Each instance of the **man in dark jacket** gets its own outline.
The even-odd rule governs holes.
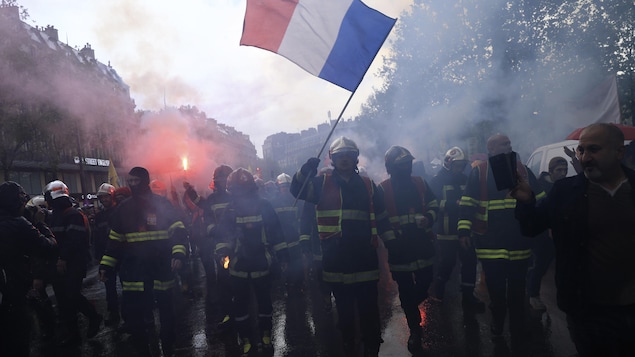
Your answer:
[[[127,182],[131,189],[132,197],[122,202],[111,218],[111,228],[108,245],[100,266],[100,277],[102,281],[106,279],[108,271],[120,266],[120,279],[123,285],[122,298],[122,311],[138,353],[142,355],[150,355],[149,336],[146,330],[145,317],[151,314],[153,306],[153,292],[160,315],[160,333],[161,345],[164,355],[169,356],[173,354],[175,335],[175,321],[173,301],[174,273],[180,269],[186,253],[187,232],[174,207],[166,198],[152,193],[149,185],[150,181],[148,171],[141,167],[135,167],[130,170]]]
[[[635,172],[619,164],[624,154],[624,135],[617,127],[604,123],[590,125],[582,131],[576,153],[584,171],[574,177],[565,178],[555,183],[546,199],[537,201],[526,181],[521,181],[511,193],[517,199],[516,214],[524,234],[535,235],[550,227],[556,250],[556,282],[558,307],[566,313],[571,336],[580,356],[635,356],[635,350],[635,251],[635,227],[632,222],[635,215]]]
[[[457,226],[459,214],[459,203],[467,182],[467,176],[463,173],[468,162],[464,151],[458,147],[453,147],[447,151],[443,161],[443,168],[430,180],[430,187],[439,201],[439,217],[435,224],[437,245],[439,249],[439,260],[437,264],[437,273],[433,290],[433,299],[439,301],[443,300],[446,285],[456,264],[458,255],[460,263],[460,271],[461,277],[460,288],[462,295],[462,305],[465,312],[485,312],[485,304],[476,297],[475,292],[477,261],[474,246],[464,247],[459,246]]]
[[[223,267],[224,256],[219,256],[216,251],[217,244],[212,233],[223,216],[229,204],[231,197],[226,188],[228,176],[234,171],[231,167],[223,164],[215,168],[211,187],[214,191],[206,198],[201,197],[188,182],[184,182],[185,196],[194,204],[203,209],[203,223],[205,227],[205,236],[199,243],[199,254],[205,270],[206,284],[206,317],[213,333],[226,331],[231,325],[231,317],[232,297],[229,270]]]
[[[433,279],[435,248],[434,250],[432,227],[436,219],[439,208],[434,194],[422,177],[412,175],[412,163],[414,158],[406,148],[399,146],[391,146],[385,154],[385,166],[390,177],[379,184],[383,192],[389,220],[395,233],[391,238],[384,241],[388,254],[389,267],[394,281],[398,284],[399,296],[410,333],[407,343],[408,350],[414,354],[423,352],[422,343],[421,314],[418,307],[428,296],[428,290]]]
[[[523,353],[527,339],[525,327],[526,278],[531,249],[529,238],[521,235],[518,222],[514,220],[515,199],[509,196],[509,189],[499,190],[496,184],[492,167],[488,159],[480,163],[471,171],[459,206],[458,236],[461,247],[469,247],[473,239],[477,257],[481,262],[490,299],[490,309],[492,314],[491,333],[494,340],[503,342],[503,332],[506,318],[509,314],[509,329],[511,337],[511,346],[515,353]],[[488,157],[493,157],[501,154],[514,155],[509,137],[502,134],[495,134],[487,140]],[[539,192],[538,197],[544,195],[533,173],[522,164],[515,156],[519,176],[525,179]]]
[[[100,261],[105,252],[110,231],[110,217],[114,211],[116,205],[114,197],[115,187],[107,183],[102,183],[98,190],[97,195],[98,199],[101,204],[102,208],[95,216],[95,230],[93,231],[94,243],[94,258]],[[116,288],[116,270],[111,270],[107,272],[109,275],[104,283],[106,294],[107,308],[108,314],[105,320],[106,326],[118,326],[120,318],[118,295]]]
[[[394,239],[394,234],[387,215],[381,193],[369,178],[359,175],[357,169],[359,150],[354,142],[345,136],[332,141],[329,152],[334,168],[333,172],[315,176],[320,159],[311,157],[294,176],[291,186],[291,192],[297,198],[316,204],[316,216],[323,254],[323,280],[330,284],[335,298],[338,317],[338,327],[342,333],[344,353],[348,356],[356,354],[355,335],[357,330],[355,314],[357,310],[365,357],[378,356],[381,342],[380,318],[377,303],[378,296],[377,283],[379,279],[379,266],[377,254],[378,236],[385,240]]]
[[[44,237],[23,215],[24,207],[28,200],[28,196],[19,184],[10,181],[0,184],[0,356],[29,356],[30,328],[30,321],[26,305],[26,295],[31,287],[33,280],[30,269],[29,257],[39,256],[43,257],[54,253],[56,245],[55,239]]]
[[[252,348],[255,343],[268,354],[273,353],[272,336],[272,315],[273,307],[271,299],[271,263],[274,256],[285,266],[288,259],[283,233],[277,215],[269,202],[259,196],[257,187],[252,174],[243,168],[239,168],[228,175],[227,188],[232,198],[218,224],[211,232],[217,242],[217,252],[223,257],[229,257],[228,267],[234,300],[234,321],[241,343],[243,356],[254,354]],[[256,343],[253,338],[252,323],[250,311],[258,311],[257,336],[261,339]],[[258,306],[252,308],[252,289]]]
[[[77,313],[80,312],[90,320],[86,335],[90,339],[97,334],[103,317],[97,313],[95,307],[81,293],[83,279],[86,275],[89,256],[89,243],[90,229],[88,219],[83,213],[73,206],[69,193],[68,187],[61,181],[55,180],[46,185],[44,195],[48,205],[52,210],[51,221],[50,225],[59,247],[59,258],[56,264],[57,272],[53,281],[53,287],[61,315],[66,325],[67,335],[59,342],[63,346],[70,346],[77,345],[81,340],[79,334]]]

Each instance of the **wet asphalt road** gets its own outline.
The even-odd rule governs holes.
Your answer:
[[[336,326],[337,317],[334,309],[330,312],[325,312],[316,283],[310,280],[303,296],[286,297],[283,286],[278,282],[272,289],[273,305],[273,357],[295,357],[312,356],[335,357],[342,356],[341,341]],[[458,287],[458,275],[455,270],[452,280],[448,283],[443,303],[426,300],[420,307],[423,319],[423,335],[424,356],[513,356],[509,349],[509,332],[504,332],[505,341],[492,342],[489,329],[490,314],[463,314]],[[197,277],[189,295],[176,292],[177,330],[175,356],[240,356],[236,336],[230,331],[218,334],[212,331],[206,324],[204,273],[199,261],[195,261]],[[576,356],[575,350],[569,338],[563,314],[555,307],[555,289],[553,285],[553,272],[551,269],[543,280],[542,295],[543,301],[547,306],[547,313],[537,313],[531,310],[528,304],[527,344],[523,356]],[[384,267],[379,285],[383,343],[380,350],[380,356],[411,356],[406,347],[408,331],[404,315],[400,308],[396,285]],[[127,335],[118,333],[115,328],[103,326],[96,338],[84,339],[81,345],[74,348],[61,349],[40,344],[37,328],[33,332],[32,356],[136,356]],[[105,293],[102,283],[97,280],[97,268],[93,267],[84,282],[84,295],[95,304],[101,313],[106,312]],[[155,357],[162,356],[158,343],[158,338],[154,335],[152,352]],[[487,302],[487,292],[482,281],[477,288],[480,297]],[[80,314],[81,331],[85,331],[86,321]]]

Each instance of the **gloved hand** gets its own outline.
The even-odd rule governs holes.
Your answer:
[[[312,157],[314,158],[309,158],[306,163],[302,166],[300,171],[304,177],[313,177],[317,173],[317,169],[320,162],[319,158]]]
[[[185,192],[184,194],[188,196],[190,200],[195,201],[198,196],[198,195],[194,188],[189,182],[185,181],[184,183],[183,181],[183,187],[185,188]]]

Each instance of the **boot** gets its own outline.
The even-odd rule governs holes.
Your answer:
[[[252,349],[252,345],[250,339],[248,338],[243,338],[242,341],[242,356],[245,357],[249,355]]]
[[[95,337],[99,331],[103,318],[100,314],[96,314],[89,319],[89,323],[86,334],[86,337],[89,338]]]
[[[422,332],[421,329],[415,329],[410,331],[410,335],[408,339],[407,344],[408,351],[412,353],[412,354],[416,354],[422,351],[423,349],[421,340],[422,336]]]
[[[273,349],[271,335],[271,331],[269,330],[265,330],[262,332],[261,341],[262,351],[269,352],[271,352]]]

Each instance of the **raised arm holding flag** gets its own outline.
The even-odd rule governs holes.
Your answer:
[[[364,76],[395,23],[396,19],[391,18],[357,0],[248,0],[247,5],[243,32],[240,44],[258,47],[282,55],[310,73],[350,91],[351,93],[329,133],[317,156],[319,158]]]

